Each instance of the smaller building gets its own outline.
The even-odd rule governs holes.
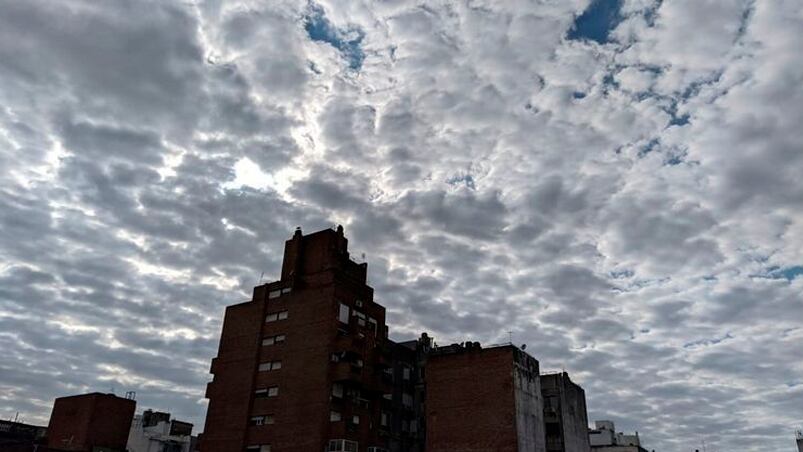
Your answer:
[[[641,445],[639,436],[637,431],[634,435],[628,435],[621,432],[616,433],[614,423],[611,421],[595,421],[595,428],[589,431],[589,441],[592,452],[648,452]]]
[[[88,394],[57,398],[54,403],[47,434],[47,446],[52,449],[62,451],[93,452],[125,452],[129,432],[136,406],[134,399],[118,397],[114,394],[90,393]]]
[[[506,345],[483,348],[476,341],[431,349],[426,366],[426,452],[544,452],[543,409],[540,386],[538,360],[512,345]]]
[[[582,387],[571,381],[567,372],[541,374],[540,378],[544,407],[544,416],[547,452],[590,452],[589,442],[587,411],[585,393]]]
[[[128,452],[192,452],[193,441],[191,436],[193,424],[172,419],[170,413],[148,410],[134,417],[127,442]]]
[[[10,421],[0,420],[0,450],[4,451],[9,450],[33,450],[33,446],[42,442],[46,434],[47,428],[42,426],[36,426],[14,421]]]

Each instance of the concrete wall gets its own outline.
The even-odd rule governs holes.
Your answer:
[[[513,371],[514,389],[514,395],[516,410],[516,424],[518,447],[518,452],[545,452],[545,437],[543,417],[543,409],[539,373],[539,364],[535,359],[518,350],[516,354],[517,358]]]
[[[566,372],[553,374],[541,375],[541,388],[545,403],[544,417],[546,425],[546,438],[547,450],[555,452],[590,452],[588,429],[588,423],[584,390],[571,381]]]

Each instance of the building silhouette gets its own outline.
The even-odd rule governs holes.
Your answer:
[[[373,301],[373,289],[367,285],[367,264],[352,261],[342,227],[303,235],[300,229],[286,242],[280,280],[256,286],[251,300],[226,308],[218,353],[211,365],[212,381],[207,385],[208,410],[200,447],[202,452],[424,452],[446,451],[455,452],[546,452],[544,408],[538,360],[511,344],[483,348],[476,341],[439,347],[425,333],[417,340],[397,343],[389,339],[384,307]],[[566,422],[586,418],[584,393],[565,376],[563,383],[568,389],[561,402],[578,410]],[[564,451],[589,452],[587,429],[562,427],[564,444],[586,444]]]

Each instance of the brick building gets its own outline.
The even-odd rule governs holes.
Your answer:
[[[201,448],[205,452],[279,451],[284,452],[332,451],[382,451],[387,449],[389,424],[382,412],[384,396],[393,392],[385,370],[392,366],[385,358],[387,335],[384,308],[373,301],[373,289],[366,284],[367,265],[357,263],[350,259],[342,227],[335,230],[328,229],[304,236],[299,229],[286,243],[280,280],[256,287],[251,301],[227,307],[217,357],[212,360],[211,372],[214,376],[206,391],[209,404]]]
[[[435,349],[430,353],[426,365],[426,417],[427,421],[426,448],[427,452],[541,452],[545,451],[542,415],[543,409],[540,386],[538,361],[526,353],[512,345],[483,348],[477,343],[468,342],[463,345],[454,345]]]
[[[541,389],[544,401],[544,416],[547,452],[590,452],[586,403],[584,390],[570,379],[568,373],[560,372],[541,375]]]
[[[217,357],[213,359],[210,371],[214,375],[205,392],[210,404],[201,441],[201,452],[304,452],[311,451],[340,452],[546,452],[544,408],[538,361],[512,344],[483,348],[476,342],[439,347],[425,334],[413,341],[399,342],[389,341],[384,308],[373,301],[373,289],[366,284],[367,265],[351,261],[342,227],[303,235],[299,229],[286,243],[280,280],[255,287],[251,301],[227,307]],[[561,432],[587,427],[577,419],[586,419],[583,390],[574,384],[571,390],[579,389],[583,401],[574,414],[560,419],[579,423],[572,427],[561,426]]]
[[[89,452],[99,451],[108,452],[124,452],[137,402],[131,399],[118,397],[114,394],[90,393],[88,394],[56,398],[47,431],[47,446],[54,450]]]

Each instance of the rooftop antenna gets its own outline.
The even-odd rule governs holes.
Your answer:
[[[258,285],[261,285],[263,280],[264,275],[264,271],[262,271],[260,275],[260,276],[259,280]]]
[[[513,343],[512,339],[513,331],[508,331],[509,339],[509,343],[511,344]]]

